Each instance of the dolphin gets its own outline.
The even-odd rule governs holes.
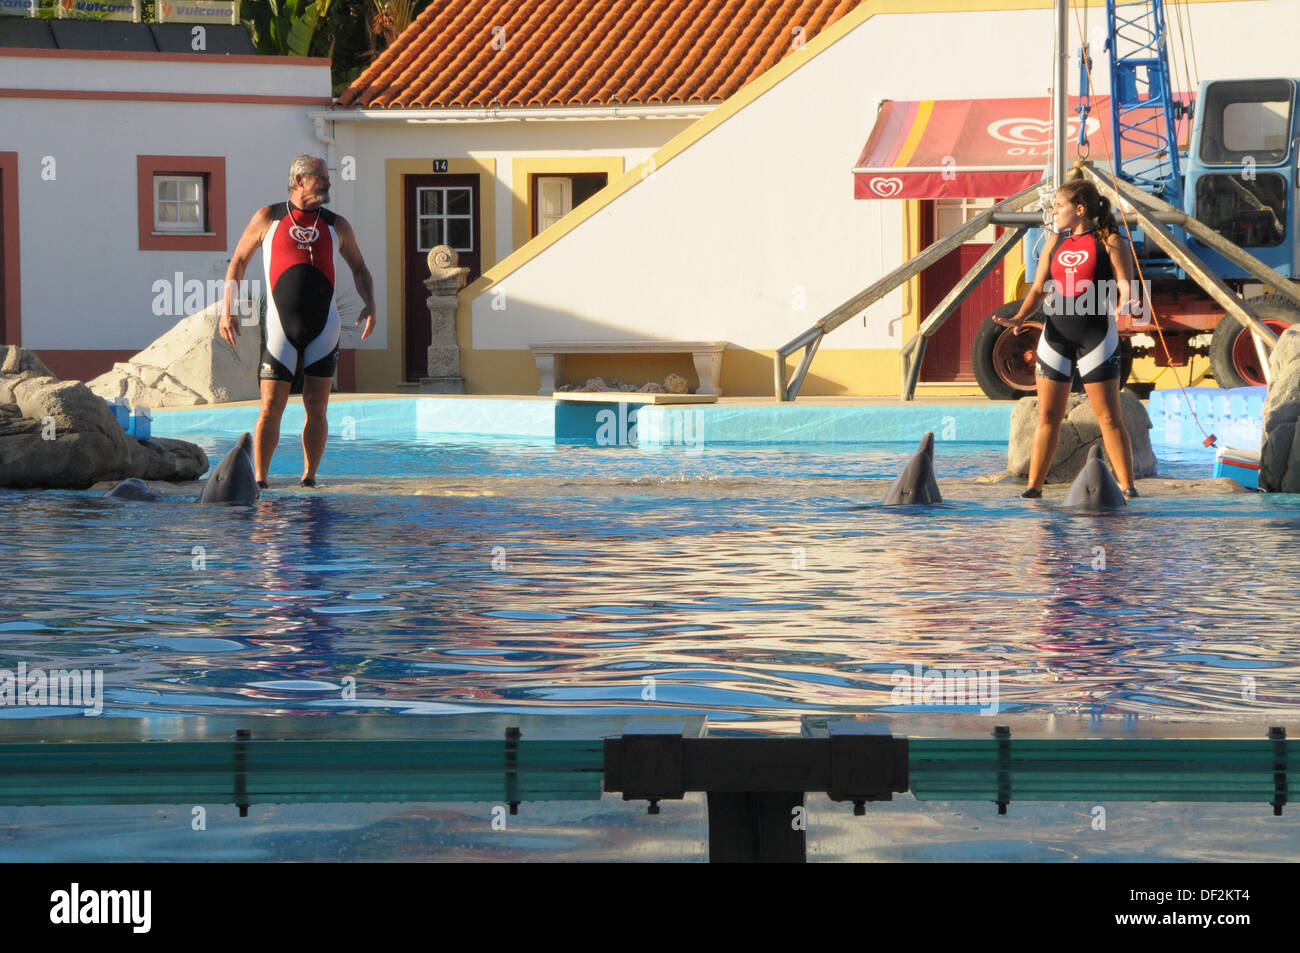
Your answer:
[[[1092,511],[1122,507],[1128,505],[1123,492],[1100,456],[1100,444],[1093,444],[1089,450],[1087,461],[1071,485],[1064,502],[1066,506]]]
[[[198,500],[199,503],[252,503],[259,497],[260,491],[256,481],[252,461],[252,436],[245,431],[236,444],[213,470],[205,482]]]
[[[120,482],[112,489],[106,493],[106,497],[131,501],[143,501],[154,502],[161,499],[161,495],[156,492],[143,480],[136,478],[129,478]]]
[[[933,432],[927,431],[917,451],[886,493],[883,502],[884,506],[907,504],[929,504],[943,502],[935,477],[933,466],[933,453],[934,437]]]

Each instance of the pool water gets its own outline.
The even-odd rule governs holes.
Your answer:
[[[105,714],[288,712],[708,714],[712,731],[795,732],[804,713],[899,711],[898,673],[933,668],[996,672],[1001,710],[1203,716],[1294,711],[1300,700],[1300,646],[1294,602],[1300,497],[1255,495],[1139,500],[1119,514],[1080,518],[1044,502],[1019,500],[1009,485],[955,494],[935,509],[881,508],[880,492],[915,447],[872,445],[767,449],[645,450],[440,439],[351,444],[331,437],[322,478],[436,474],[444,484],[426,495],[268,494],[254,507],[199,507],[180,496],[157,504],[124,504],[91,492],[0,492],[6,531],[0,542],[0,668],[73,666],[104,671]],[[939,478],[987,474],[1004,460],[1001,446],[938,444]],[[295,441],[283,441],[271,477],[294,477],[301,462]],[[48,708],[0,708],[2,717],[33,717],[76,712]],[[907,711],[975,711],[970,705],[908,704]]]
[[[556,444],[552,438],[475,437],[413,432],[384,439],[345,439],[333,431],[319,471],[322,479],[349,479],[431,477],[583,478],[595,480],[637,480],[653,482],[751,477],[756,478],[892,479],[916,451],[918,442],[828,443],[800,443],[760,446],[705,444],[697,449],[677,447],[605,447]],[[962,442],[937,440],[935,448],[937,478],[975,478],[1006,468],[1006,443],[1002,442]],[[1213,470],[1213,450],[1158,447],[1159,475],[1177,478],[1208,477]],[[273,457],[269,477],[296,482],[303,470],[303,456],[298,433],[286,430]],[[202,447],[214,464],[236,443],[243,430],[209,430],[184,438]]]

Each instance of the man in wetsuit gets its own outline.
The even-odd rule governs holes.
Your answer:
[[[329,197],[330,181],[324,160],[307,154],[294,159],[290,168],[288,201],[259,209],[245,230],[229,265],[219,334],[233,347],[240,328],[231,311],[233,291],[260,245],[266,276],[266,339],[260,362],[261,409],[254,436],[254,469],[259,486],[266,488],[270,461],[279,440],[280,423],[293,381],[300,376],[306,420],[302,437],[305,463],[301,485],[313,487],[327,437],[326,409],[339,354],[340,321],[334,298],[335,276],[340,257],[351,269],[363,306],[355,324],[365,323],[362,340],[371,334],[375,324],[372,276],[366,267],[349,222],[324,207]]]

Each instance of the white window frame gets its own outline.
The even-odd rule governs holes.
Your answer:
[[[153,178],[153,213],[155,233],[176,234],[208,234],[205,213],[207,195],[205,175],[155,174]],[[198,197],[196,201],[161,199],[161,186],[165,183],[176,183],[178,187],[182,184],[198,184]],[[164,201],[177,207],[177,222],[162,222],[160,215],[161,206]],[[196,222],[181,222],[179,211],[183,205],[197,205]]]
[[[573,180],[571,176],[548,175],[538,176],[537,183],[536,233],[540,234],[568,214],[573,209]],[[559,202],[560,210],[558,214],[546,215],[545,191],[548,186],[559,188]]]
[[[469,244],[465,247],[452,246],[456,252],[472,252],[475,247],[475,237],[473,223],[474,212],[473,205],[474,194],[471,186],[418,186],[416,190],[415,203],[417,252],[429,252],[433,246],[425,247],[423,239],[423,222],[437,220],[443,221],[442,231],[444,236],[448,235],[447,222],[453,220],[467,220],[469,231]],[[470,210],[467,214],[450,214],[445,211],[448,208],[448,195],[449,191],[463,191],[468,193]],[[441,207],[444,211],[440,213],[421,213],[421,193],[434,191],[442,192]]]
[[[934,200],[934,238],[936,242],[992,207],[994,203],[993,198],[966,198],[939,198]],[[996,226],[991,224],[975,235],[967,239],[966,243],[990,244],[996,241]],[[954,227],[945,230],[941,228],[941,217],[943,209],[960,210],[962,219]]]

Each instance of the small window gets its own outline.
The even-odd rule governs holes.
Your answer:
[[[566,175],[539,175],[534,177],[532,204],[534,211],[532,223],[534,237],[548,228],[605,187],[608,181],[608,175],[604,173],[577,173]]]
[[[1289,80],[1251,80],[1247,81],[1221,81],[1210,84],[1206,90],[1199,155],[1203,162],[1215,164],[1244,164],[1248,158],[1256,165],[1268,165],[1283,162],[1288,153],[1293,85]]]
[[[942,239],[990,208],[995,202],[990,198],[942,198],[935,200],[934,212],[935,218],[935,241]],[[997,226],[989,225],[978,233],[967,239],[967,243],[994,243],[997,237]]]
[[[177,233],[204,233],[207,229],[205,212],[206,198],[205,180],[202,176],[166,175],[154,175],[154,230],[158,232]]]
[[[417,189],[417,235],[420,252],[426,252],[440,245],[448,245],[458,252],[473,252],[474,240],[472,225],[472,189],[464,187],[423,187]]]
[[[1255,179],[1247,179],[1237,173],[1217,173],[1200,176],[1196,184],[1196,218],[1238,246],[1275,246],[1282,243],[1286,235],[1287,207],[1287,186],[1284,177],[1275,173],[1259,173]]]

